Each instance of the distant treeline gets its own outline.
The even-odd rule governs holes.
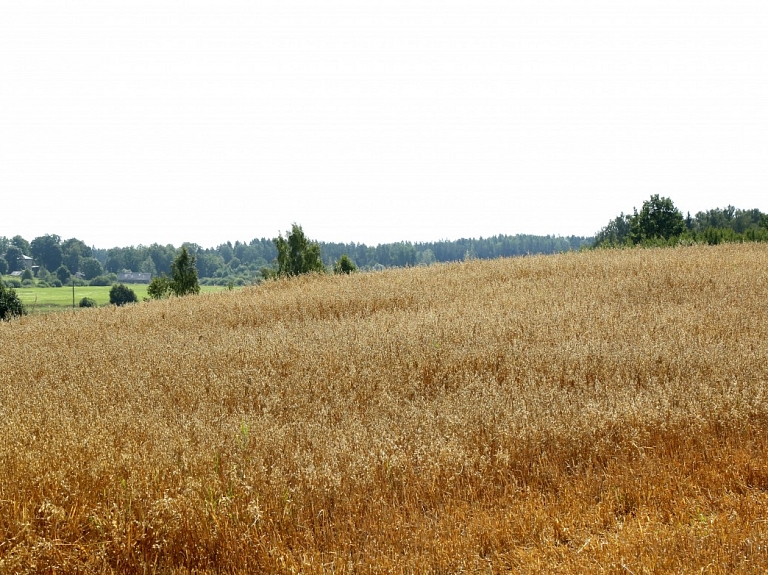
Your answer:
[[[622,214],[611,221],[592,238],[574,236],[498,235],[490,237],[428,242],[399,242],[369,246],[365,244],[319,242],[322,262],[329,270],[345,254],[360,269],[365,270],[422,265],[471,259],[487,259],[535,254],[550,254],[585,248],[642,245],[678,245],[686,243],[714,244],[727,242],[768,241],[768,216],[757,209],[718,208],[685,216],[675,207],[671,199],[654,195],[631,215]],[[184,246],[194,257],[201,284],[225,284],[244,285],[272,275],[278,253],[274,239],[262,238],[244,242],[228,242],[212,248],[204,248],[191,242],[179,246],[154,244],[106,249],[91,247],[77,238],[65,239],[49,234],[29,241],[20,236],[10,238],[0,235],[0,275],[31,267],[37,270],[37,281],[28,276],[27,282],[41,281],[54,285],[66,284],[71,274],[78,274],[72,281],[86,281],[96,285],[108,285],[116,280],[118,272],[128,270],[158,275],[171,273],[171,264]]]
[[[341,243],[319,242],[323,263],[329,268],[345,254],[361,269],[366,270],[432,264],[438,262],[458,261],[470,258],[486,259],[534,254],[549,254],[578,249],[591,244],[591,238],[524,235],[498,235],[486,238],[475,238],[429,242],[400,242],[370,246],[358,243]],[[87,281],[112,276],[124,270],[169,275],[172,262],[182,246],[154,244],[104,249],[88,246],[82,241],[75,238],[64,241],[57,235],[46,235],[29,242],[19,235],[10,239],[0,236],[0,254],[9,256],[0,260],[0,273],[7,273],[25,268],[24,256],[32,258],[45,277],[50,273],[66,279],[66,273],[79,274]],[[254,281],[265,275],[266,269],[272,268],[277,257],[277,249],[273,239],[261,238],[245,242],[228,242],[213,248],[205,248],[193,243],[183,244],[195,258],[199,276],[211,280],[203,283],[230,283],[240,285]]]
[[[577,249],[591,243],[590,238],[522,235],[511,236],[500,235],[487,238],[417,243],[401,242],[371,246],[364,244],[319,242],[323,263],[330,268],[345,253],[361,269],[374,269],[411,266],[462,260],[468,258],[486,259],[533,254],[548,254]],[[273,239],[259,238],[246,243],[238,241],[225,243],[213,248],[204,248],[195,244],[184,244],[195,257],[200,278],[231,278],[247,280],[271,266],[277,257],[277,250]],[[169,273],[170,264],[176,252],[175,246],[153,245],[94,251],[95,257],[101,261],[106,271],[116,273],[123,269],[156,273]]]
[[[369,246],[364,244],[320,243],[324,263],[330,264],[346,253],[360,267],[366,268],[385,267],[401,267],[440,262],[458,261],[470,258],[487,259],[535,254],[550,254],[579,249],[590,244],[592,240],[588,238],[572,236],[497,235],[488,238],[449,240],[430,242],[402,242]]]

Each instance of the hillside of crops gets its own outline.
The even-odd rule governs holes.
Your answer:
[[[0,325],[0,573],[636,573],[764,573],[768,566],[768,244],[737,244],[659,249],[609,250],[450,264],[338,276],[303,276],[243,289],[115,307],[26,316]]]

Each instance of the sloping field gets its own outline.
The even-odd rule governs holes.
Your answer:
[[[118,308],[85,310],[25,318],[0,327],[0,572],[177,573],[197,572],[408,573],[765,573],[768,566],[768,245],[728,245],[658,250],[608,251],[467,263],[340,277],[307,277],[248,289]]]

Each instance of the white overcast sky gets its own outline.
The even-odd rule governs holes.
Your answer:
[[[297,221],[311,239],[372,244],[403,240],[422,241],[521,233],[591,235],[621,212],[628,212],[656,193],[672,198],[683,213],[730,205],[768,211],[768,4],[765,0],[515,1],[456,0],[244,1],[0,1],[0,235],[76,237],[98,247],[191,241],[208,248],[222,242],[274,236]]]

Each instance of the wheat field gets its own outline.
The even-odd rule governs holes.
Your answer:
[[[765,573],[768,563],[768,245],[745,245],[604,251],[461,263],[347,276],[307,276],[238,291],[151,302],[124,308],[88,309],[24,318],[0,326],[0,573]]]

